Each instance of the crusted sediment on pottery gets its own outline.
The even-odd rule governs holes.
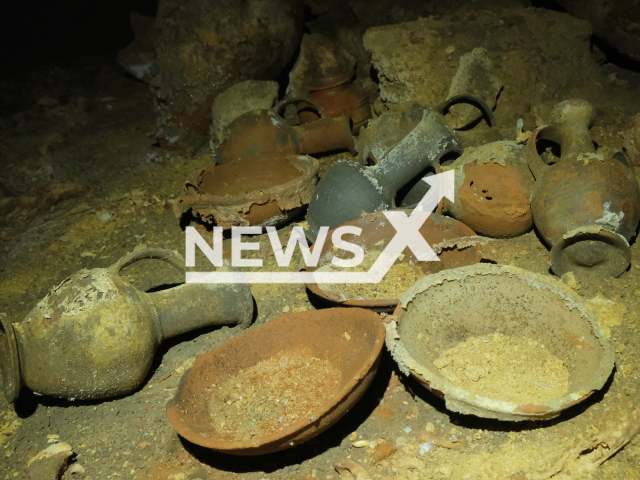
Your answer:
[[[296,159],[291,164],[301,172],[300,176],[287,183],[275,186],[266,190],[258,190],[244,195],[226,196],[212,195],[189,190],[190,186],[197,186],[202,176],[203,170],[194,173],[193,180],[185,183],[185,193],[177,199],[174,205],[174,212],[178,218],[190,209],[205,222],[210,223],[215,222],[224,229],[228,229],[234,226],[247,226],[256,224],[246,218],[253,208],[272,204],[276,213],[258,223],[258,225],[278,225],[287,221],[305,205],[310,202],[317,179],[319,164],[317,160],[312,157],[304,156],[291,156]]]
[[[593,234],[597,235],[604,231],[614,235],[624,242],[627,247],[630,247],[630,245],[625,237],[614,231],[607,229],[602,228],[601,226],[595,225],[588,225],[586,226],[578,227],[564,234],[562,238],[566,240],[582,235],[589,234]]]
[[[386,343],[393,357],[400,366],[403,373],[412,375],[429,389],[446,400],[447,409],[462,413],[511,421],[520,421],[530,419],[547,419],[555,417],[564,409],[576,403],[602,387],[609,376],[614,363],[615,351],[609,337],[592,312],[561,282],[551,277],[543,277],[515,267],[478,264],[472,266],[441,272],[422,279],[401,297],[399,307],[401,314],[398,323],[394,321],[387,323]],[[402,315],[415,300],[416,296],[432,287],[442,286],[447,282],[464,282],[467,278],[477,275],[507,276],[525,285],[550,292],[559,298],[570,311],[577,309],[580,318],[585,319],[595,337],[594,341],[602,347],[601,355],[594,374],[589,378],[581,380],[574,391],[561,398],[537,404],[516,405],[515,403],[496,400],[473,394],[450,383],[428,365],[421,364],[411,355],[402,341],[397,325],[403,322]]]
[[[471,237],[464,237],[445,240],[431,246],[432,250],[437,254],[439,254],[443,251],[449,249],[456,249],[461,250],[480,245],[485,245],[493,241],[495,239],[481,236],[475,236]]]

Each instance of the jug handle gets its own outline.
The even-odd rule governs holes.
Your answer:
[[[282,114],[285,108],[289,105],[297,103],[305,103],[314,109],[319,113],[321,119],[325,117],[324,113],[322,109],[319,105],[312,101],[304,98],[298,97],[293,98],[286,98],[277,103],[273,108],[273,110],[278,116],[282,117]]]
[[[562,147],[564,140],[564,136],[563,127],[555,126],[541,126],[533,132],[527,143],[525,150],[525,156],[530,170],[537,182],[543,177],[545,173],[551,166],[544,162],[538,153],[536,143],[538,139],[547,139],[556,142]]]
[[[478,97],[468,94],[462,94],[451,97],[436,107],[436,110],[443,115],[448,112],[451,107],[458,104],[468,104],[477,108],[482,114],[482,116],[486,121],[489,127],[495,127],[497,124],[495,117],[491,108],[485,101]]]
[[[167,249],[155,248],[146,248],[141,250],[130,253],[126,255],[116,262],[112,267],[116,274],[119,276],[124,268],[142,259],[155,259],[160,260],[171,265],[183,273],[185,270],[185,262],[182,256],[175,251]]]

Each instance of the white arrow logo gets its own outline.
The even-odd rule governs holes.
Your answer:
[[[407,246],[420,261],[439,261],[438,256],[418,231],[444,196],[453,202],[455,193],[454,176],[454,169],[432,176],[423,178],[431,187],[408,217],[403,211],[387,211],[383,212],[397,232],[371,267],[369,271],[363,272],[212,272],[186,272],[186,283],[376,283],[380,282]],[[319,238],[316,243],[324,242],[324,238]]]

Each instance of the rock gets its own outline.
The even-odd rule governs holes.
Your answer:
[[[144,83],[150,84],[157,72],[155,64],[155,18],[141,15],[135,11],[131,11],[130,16],[130,21],[134,34],[134,41],[118,53],[117,62],[125,71]]]
[[[398,104],[415,101],[435,105],[446,98],[461,57],[479,47],[485,48],[504,87],[500,97],[500,106],[495,112],[499,125],[516,125],[518,118],[523,118],[525,125],[536,124],[530,107],[554,97],[577,96],[592,98],[597,97],[602,88],[599,70],[591,55],[589,42],[591,29],[588,23],[566,14],[548,10],[514,8],[493,12],[481,11],[465,12],[436,18],[425,18],[403,24],[372,27],[364,34],[364,46],[371,52],[373,65],[378,72],[381,98],[387,103]]]
[[[466,93],[483,99],[492,109],[496,106],[496,101],[502,85],[496,74],[492,63],[485,48],[476,48],[470,52],[461,56],[458,69],[453,77],[447,98]],[[449,124],[454,128],[461,128],[477,120],[482,116],[478,109],[468,104],[451,106],[449,118]]]
[[[31,480],[58,480],[66,468],[69,458],[73,453],[72,449],[69,444],[65,442],[61,442],[52,445],[38,453],[27,462],[25,469]]]
[[[242,114],[255,109],[269,109],[273,107],[278,98],[279,84],[274,81],[268,81],[246,80],[231,87],[219,95],[214,102],[212,107],[211,114],[212,119],[211,136],[212,147],[219,145],[224,139],[223,130],[226,126]]]
[[[209,117],[215,97],[233,84],[246,79],[276,79],[291,60],[299,44],[303,27],[303,4],[301,0],[250,0],[243,2],[241,8],[232,0],[160,0],[157,17],[156,62],[159,72],[153,83],[157,93],[159,109],[159,141],[164,148],[179,148],[193,151],[206,141],[209,128]]]
[[[631,121],[631,125],[624,137],[624,147],[631,161],[634,166],[640,166],[640,114],[636,114]]]
[[[595,35],[602,38],[617,50],[631,57],[636,61],[640,61],[640,7],[636,0],[557,0],[569,13],[581,19],[587,20],[592,24]]]

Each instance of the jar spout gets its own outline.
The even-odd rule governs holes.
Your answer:
[[[254,306],[249,284],[200,284],[190,283],[148,294],[157,314],[162,330],[162,338],[166,339],[204,327],[216,325],[239,325],[246,327],[252,322]]]

